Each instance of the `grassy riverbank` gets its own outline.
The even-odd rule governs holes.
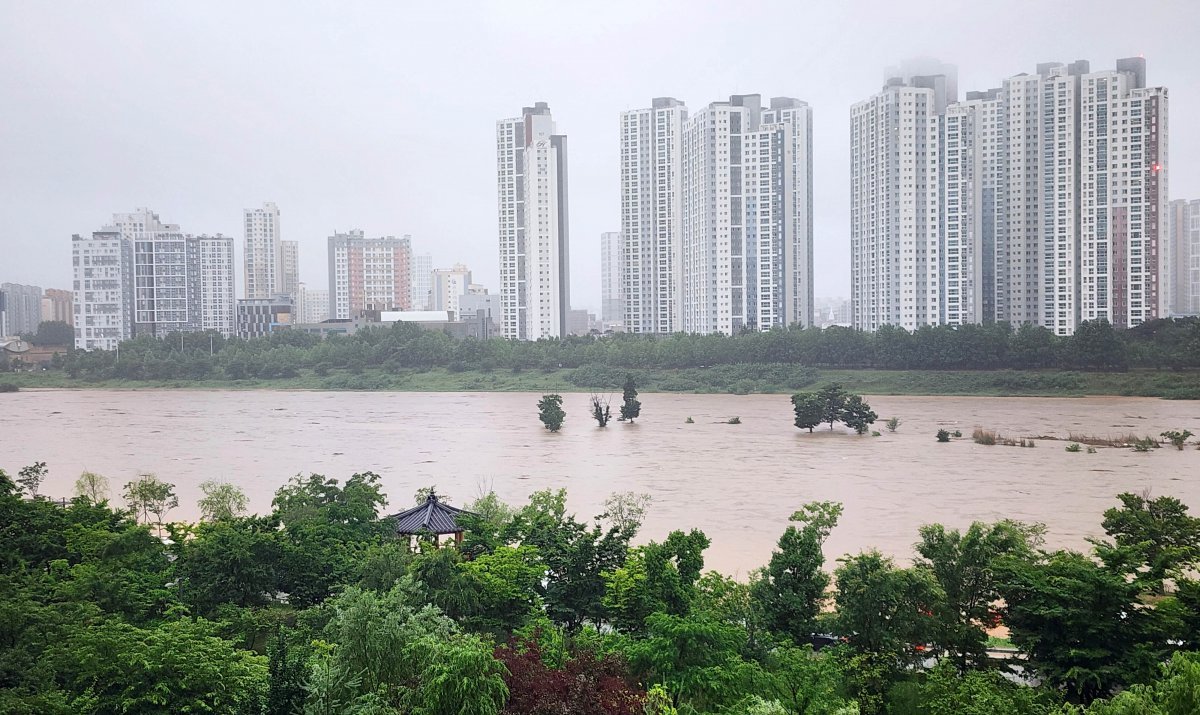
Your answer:
[[[836,381],[854,393],[882,395],[1075,396],[1102,395],[1200,399],[1200,372],[1135,370],[1113,373],[1058,371],[1009,371],[820,370],[789,365],[727,365],[708,368],[633,370],[640,390],[653,392],[716,393],[789,393]],[[22,388],[197,389],[270,389],[440,391],[618,391],[626,370],[587,366],[575,369],[471,371],[452,371],[445,369],[387,371],[369,368],[356,373],[336,369],[320,376],[309,370],[300,370],[296,376],[275,379],[131,380],[76,380],[61,372],[7,374],[0,380]]]

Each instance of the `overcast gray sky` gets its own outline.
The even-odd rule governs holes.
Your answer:
[[[300,240],[302,280],[325,285],[325,238],[335,229],[363,228],[369,235],[412,234],[416,250],[433,253],[435,265],[466,262],[478,281],[497,289],[494,122],[539,99],[549,102],[560,132],[569,135],[572,284],[575,307],[599,308],[599,233],[619,229],[618,112],[648,105],[652,96],[673,95],[695,108],[735,93],[796,96],[814,106],[816,291],[819,296],[848,294],[848,121],[850,104],[878,91],[886,68],[914,55],[932,56],[959,66],[959,92],[996,86],[1004,76],[1033,71],[1037,62],[1089,59],[1095,69],[1115,67],[1115,58],[1145,54],[1149,83],[1170,89],[1170,197],[1200,199],[1200,3],[1195,0],[943,2],[702,2],[363,2],[55,2],[0,0],[0,280],[70,288],[70,234],[95,231],[115,213],[147,205],[186,230],[237,236],[240,286],[241,210],[271,199],[281,207],[284,238]]]

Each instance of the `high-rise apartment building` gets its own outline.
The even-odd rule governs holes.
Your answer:
[[[1061,335],[1070,335],[1081,321],[1104,319],[1123,329],[1165,314],[1167,299],[1161,287],[1166,206],[1166,89],[1145,87],[1145,61],[1134,58],[1118,60],[1116,69],[1093,72],[1087,62],[1039,64],[1036,74],[1011,76],[996,89],[968,93],[962,102],[953,95],[953,72],[893,77],[879,94],[853,106],[851,114],[851,193],[852,297],[855,327],[872,330],[888,323],[912,330],[923,325],[1004,322],[1041,325]]]
[[[1168,315],[1200,315],[1200,200],[1173,200],[1169,206],[1168,239],[1166,245],[1168,268],[1166,282],[1169,299]]]
[[[42,288],[38,286],[9,283],[0,284],[0,290],[4,295],[5,333],[0,333],[0,336],[29,334],[36,333],[42,318]]]
[[[295,241],[284,240],[280,242],[281,270],[281,282],[277,293],[295,297],[298,291],[299,279],[299,243]]]
[[[134,303],[134,268],[133,245],[113,226],[86,236],[74,235],[72,239],[75,348],[86,350],[96,349],[114,350],[120,341],[130,339],[133,335]]]
[[[886,324],[912,328],[942,322],[938,285],[942,268],[940,195],[942,190],[941,153],[942,117],[954,83],[945,74],[891,79],[880,93],[851,107],[851,279],[855,327],[871,330]]]
[[[41,302],[41,318],[42,322],[51,321],[65,322],[69,325],[73,325],[73,298],[72,291],[59,289],[46,289]]]
[[[609,315],[617,303],[605,303],[602,313],[604,321],[621,321],[627,331],[638,333],[670,333],[679,330],[682,283],[681,249],[682,237],[682,188],[683,128],[689,112],[683,103],[670,96],[652,99],[651,107],[623,112],[620,119],[621,225],[622,254],[617,262],[620,286],[613,295],[620,294],[622,315]]]
[[[393,237],[367,238],[362,230],[353,230],[347,233],[336,233],[328,238],[329,294],[331,318],[350,319],[363,310],[410,310],[412,297],[411,274],[412,251],[410,237],[398,238]]]
[[[195,253],[197,246],[187,241],[177,224],[164,224],[156,213],[144,207],[134,212],[113,214],[113,224],[125,239],[134,244],[134,334],[162,337],[171,332],[201,330],[200,302],[199,255]]]
[[[413,254],[411,265],[411,310],[428,310],[431,302],[432,278],[433,264],[431,254]]]
[[[460,263],[448,269],[439,269],[432,271],[432,284],[430,304],[429,309],[437,311],[452,311],[456,317],[461,315],[461,298],[465,295],[472,284],[471,271],[464,265]]]
[[[309,288],[303,283],[299,283],[295,302],[296,316],[296,322],[306,324],[322,322],[330,318],[329,301],[329,293],[327,289],[317,289]]]
[[[247,299],[268,299],[280,293],[284,287],[284,262],[280,223],[280,211],[274,202],[265,202],[261,208],[243,209],[244,245],[244,292]]]
[[[618,232],[606,232],[601,234],[601,292],[602,306],[601,315],[604,322],[623,326],[625,320],[623,292],[624,266],[624,248],[622,234]]]
[[[679,315],[673,329],[689,332],[736,334],[744,329],[765,330],[778,326],[812,324],[811,108],[805,102],[785,97],[773,98],[765,108],[759,95],[735,95],[726,102],[714,102],[687,118],[683,124],[681,188],[681,236],[677,274],[680,278]]]
[[[545,337],[559,337],[567,334],[566,320],[570,302],[567,179],[567,137],[557,133],[548,105],[539,101],[532,107],[524,108],[521,116],[497,121],[498,214],[500,254],[500,293],[503,334],[505,338],[534,340]]]
[[[158,214],[144,207],[134,212],[113,214],[113,223],[87,237],[73,236],[74,290],[74,322],[77,347],[84,349],[114,349],[119,341],[139,335],[165,336],[169,333],[214,330],[228,336],[234,333],[234,289],[233,238],[222,236],[195,236],[182,233],[178,225],[163,223]]]
[[[235,273],[234,258],[234,237],[218,234],[214,235],[187,236],[186,241],[192,245],[199,258],[200,330],[216,331],[226,336],[235,334],[236,306],[234,280]]]

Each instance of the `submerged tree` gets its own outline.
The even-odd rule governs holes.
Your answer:
[[[599,427],[605,427],[611,418],[611,413],[607,399],[602,399],[597,395],[592,394],[591,399],[591,410],[592,416],[597,422]]]
[[[539,412],[539,419],[544,425],[546,429],[552,432],[556,432],[560,430],[565,419],[565,412],[562,408],[562,397],[557,394],[549,394],[542,397],[538,404]]]
[[[849,395],[845,401],[841,416],[841,421],[848,426],[855,430],[857,434],[861,435],[866,433],[870,425],[877,419],[877,415],[863,399],[860,395]]]
[[[818,394],[809,392],[792,395],[791,400],[795,414],[795,426],[802,429],[807,428],[811,433],[815,427],[822,423],[824,414],[822,401]]]
[[[820,390],[816,393],[821,409],[821,423],[828,423],[832,431],[834,423],[842,420],[844,409],[849,396],[840,383],[831,383]]]
[[[627,374],[623,388],[623,403],[620,409],[620,420],[632,422],[640,415],[640,401],[636,399],[638,394],[633,376],[632,374]]]

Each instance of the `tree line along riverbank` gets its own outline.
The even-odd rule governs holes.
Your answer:
[[[651,499],[633,492],[613,494],[594,518],[579,518],[567,509],[565,490],[534,491],[525,503],[510,505],[483,491],[452,516],[458,537],[439,546],[427,532],[409,536],[388,514],[378,475],[364,471],[345,480],[298,474],[277,490],[269,514],[247,515],[245,495],[232,482],[205,482],[196,525],[168,521],[178,502],[171,484],[147,473],[126,484],[118,497],[104,476],[84,472],[69,503],[40,496],[47,465],[36,462],[0,481],[0,713],[25,714],[207,712],[222,715],[450,715],[865,715],[939,713],[1046,715],[1193,714],[1200,680],[1200,520],[1174,497],[1121,493],[1102,517],[1103,536],[1085,553],[1044,548],[1044,527],[1004,520],[955,529],[936,524],[915,525],[914,563],[907,567],[872,549],[826,563],[824,546],[843,515],[843,504],[827,501],[797,505],[763,566],[743,582],[704,568],[709,539],[700,529],[671,531],[662,541],[636,540]],[[1009,629],[1006,657],[998,658],[990,632],[1001,623]],[[426,487],[413,496],[420,508],[447,500]]]
[[[644,390],[669,392],[784,393],[834,380],[863,394],[984,395],[1128,395],[1200,399],[1200,319],[1159,320],[1120,332],[1105,322],[1083,323],[1073,336],[1057,336],[1042,327],[1004,325],[927,327],[911,332],[889,326],[872,333],[843,328],[770,330],[733,336],[682,334],[650,336],[623,334],[534,341],[456,339],[406,323],[364,329],[350,336],[325,338],[289,330],[254,340],[227,339],[215,334],[177,334],[161,339],[142,337],[122,343],[120,351],[70,351],[56,357],[47,371],[1,375],[0,381],[23,387],[175,387],[199,387],[438,391],[489,390],[616,390],[630,372]]]
[[[710,394],[789,394],[801,389],[814,389],[837,381],[855,393],[873,395],[948,396],[1128,396],[1176,399],[1200,399],[1200,371],[1131,370],[1123,372],[1087,372],[1056,370],[843,370],[806,368],[793,365],[736,365],[678,369],[628,369],[590,365],[571,369],[457,371],[441,368],[387,370],[380,368],[332,369],[323,373],[303,368],[288,376],[231,379],[223,377],[138,379],[73,377],[61,371],[35,372],[0,375],[0,382],[17,388],[118,389],[336,390],[363,391],[452,392],[496,391],[501,392],[619,392],[624,376],[633,373],[640,391]]]

